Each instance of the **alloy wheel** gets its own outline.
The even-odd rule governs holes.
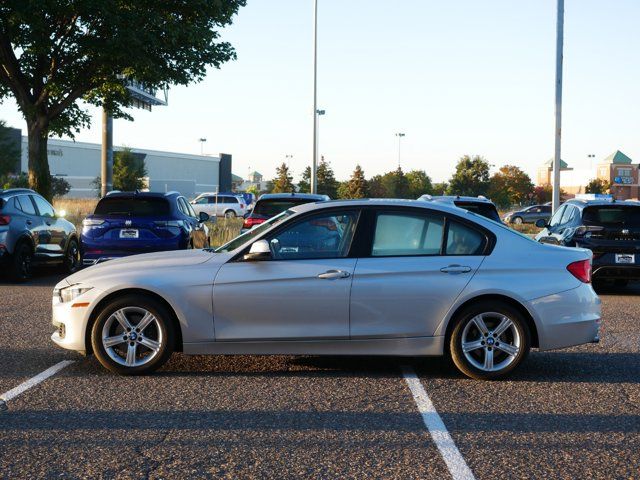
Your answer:
[[[504,369],[514,362],[520,351],[522,341],[521,336],[514,322],[507,316],[501,313],[493,312],[486,312],[475,316],[468,321],[463,330],[461,337],[461,343],[462,351],[467,361],[476,368],[485,372],[496,372]]]
[[[165,340],[158,320],[153,314],[144,308],[131,306],[118,309],[108,317],[102,329],[102,344],[107,355],[120,365],[128,367],[138,367],[149,363],[158,355]]]

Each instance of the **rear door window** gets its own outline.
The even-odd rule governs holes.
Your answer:
[[[28,215],[36,215],[36,211],[32,202],[28,195],[20,195],[15,198],[15,205],[17,209]]]
[[[144,197],[116,198],[105,197],[98,202],[94,213],[98,215],[125,216],[143,217],[164,216],[170,215],[170,206],[168,201],[163,198]]]
[[[444,218],[440,215],[387,212],[380,212],[377,217],[372,250],[372,257],[393,256],[439,255],[441,251],[444,225]]]

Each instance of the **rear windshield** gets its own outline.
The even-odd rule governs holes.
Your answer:
[[[603,225],[620,225],[636,227],[640,227],[640,206],[605,205],[607,206],[594,206],[585,208],[583,214],[583,219],[584,223]]]
[[[97,215],[119,215],[140,217],[165,216],[170,214],[170,206],[168,200],[161,198],[143,198],[139,197],[123,198],[109,198],[107,197],[100,200],[97,205],[94,213]]]
[[[500,222],[500,218],[498,213],[494,205],[489,203],[462,202],[454,202],[456,206],[472,212],[495,221]]]
[[[316,201],[311,199],[293,198],[289,199],[269,199],[259,200],[256,204],[253,213],[257,215],[268,217],[272,217],[297,205],[308,203]]]

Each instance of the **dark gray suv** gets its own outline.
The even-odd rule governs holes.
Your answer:
[[[8,268],[9,273],[16,281],[23,281],[31,277],[33,264],[60,264],[69,274],[74,272],[81,266],[79,243],[75,225],[56,215],[54,208],[42,196],[29,189],[15,188],[17,189],[0,190],[0,263]]]

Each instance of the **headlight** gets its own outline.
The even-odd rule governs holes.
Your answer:
[[[64,303],[72,301],[76,298],[88,291],[92,289],[93,287],[84,286],[79,284],[69,286],[58,289],[54,289],[53,296],[53,303]]]

